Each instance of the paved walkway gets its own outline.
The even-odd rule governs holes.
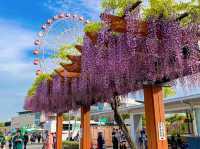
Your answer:
[[[40,144],[29,144],[27,147],[27,149],[42,149],[42,145]],[[7,149],[8,149],[8,147],[4,148]]]

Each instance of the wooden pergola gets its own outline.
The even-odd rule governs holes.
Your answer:
[[[151,149],[167,149],[168,147],[167,137],[165,127],[165,114],[164,110],[163,97],[162,86],[150,85],[145,85],[143,89],[144,89],[144,99],[145,107],[146,123],[148,138],[148,147]],[[81,144],[81,149],[89,149],[91,148],[90,115],[90,107],[81,107],[81,141],[80,146]],[[72,64],[62,64],[62,68],[55,70],[59,76],[63,78],[65,77],[70,78],[72,79],[80,76],[81,66],[81,56],[68,56],[68,57],[72,62]],[[62,149],[62,125],[63,117],[61,112],[57,116],[57,149]],[[75,47],[81,52],[82,50],[82,46],[80,45],[76,45]],[[87,33],[91,35],[94,40],[93,36],[96,33]],[[95,42],[97,41],[93,40],[91,41]]]
[[[152,82],[148,82],[148,80],[143,80],[143,85],[144,93],[144,102],[145,108],[146,124],[148,139],[148,149],[167,149],[168,147],[167,136],[165,126],[165,116],[163,100],[162,83],[168,82],[161,79],[159,83]],[[75,78],[79,78],[81,74],[81,56],[74,56],[70,55],[66,57],[71,60],[73,64],[65,64],[61,63],[62,68],[56,69],[55,72],[62,78],[67,78],[72,80]],[[81,149],[91,149],[91,142],[90,121],[90,106],[81,106]],[[114,32],[121,33],[127,33],[127,23],[124,16],[121,17],[108,14],[104,14],[109,21],[110,30]],[[57,142],[56,149],[62,149],[62,131],[63,113],[57,113]],[[135,33],[138,34],[142,37],[146,37],[148,34],[147,22],[142,20],[138,20],[138,32]],[[91,44],[95,45],[98,41],[98,32],[86,32],[86,36],[90,39]],[[81,53],[85,51],[82,45],[76,45],[75,48]],[[134,10],[141,2],[136,2],[130,9],[130,11]],[[177,75],[174,79],[180,78]]]

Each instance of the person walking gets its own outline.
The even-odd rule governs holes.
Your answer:
[[[37,136],[38,143],[40,143],[42,137],[40,132]]]
[[[118,139],[117,139],[115,130],[113,130],[112,135],[112,139],[113,149],[118,149]]]
[[[97,140],[98,148],[99,149],[104,149],[104,146],[105,142],[101,131],[100,133],[99,131]]]
[[[171,149],[177,149],[177,141],[176,141],[174,136],[171,136],[170,145],[171,145]]]
[[[35,140],[36,138],[34,134],[32,134],[30,139],[31,143],[31,144],[35,143]]]
[[[2,134],[0,137],[0,141],[1,149],[4,149],[6,142],[4,135]]]
[[[56,149],[56,144],[57,140],[56,137],[56,133],[54,133],[53,136],[53,149]]]
[[[23,136],[21,135],[21,131],[18,130],[16,134],[13,139],[13,149],[23,149]]]
[[[10,137],[8,142],[9,144],[9,149],[12,149],[12,137]]]
[[[24,137],[24,149],[26,149],[27,144],[29,141],[29,137],[27,132],[25,132]]]
[[[46,145],[45,149],[53,149],[53,136],[49,131],[46,141]]]

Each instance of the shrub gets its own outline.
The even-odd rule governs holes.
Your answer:
[[[79,149],[79,142],[71,141],[64,141],[63,144],[63,148],[66,149]]]

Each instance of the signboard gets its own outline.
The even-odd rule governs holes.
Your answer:
[[[159,131],[159,140],[162,140],[160,141],[165,140],[166,140],[166,136],[165,123],[164,122],[160,122],[158,125]]]
[[[107,123],[108,121],[108,119],[103,117],[99,119],[99,122],[102,123]]]

